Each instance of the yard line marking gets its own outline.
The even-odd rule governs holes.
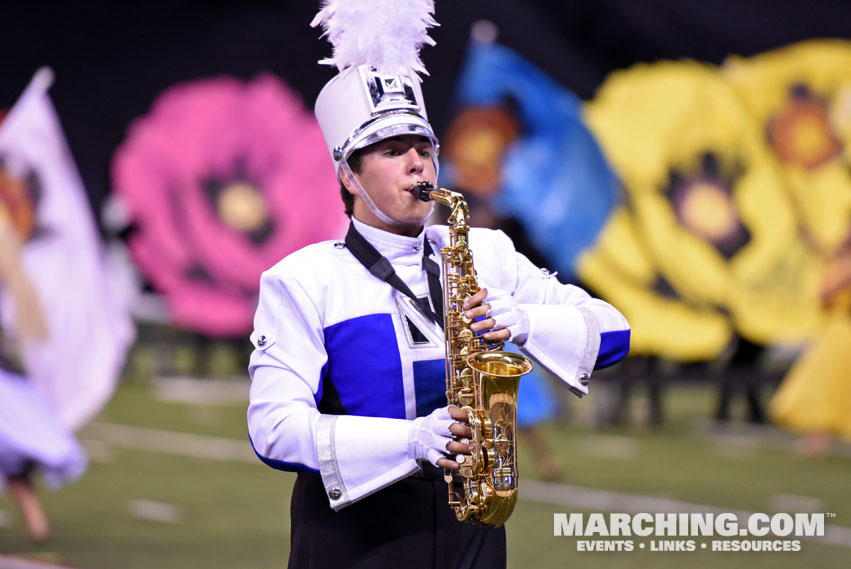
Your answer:
[[[85,442],[104,443],[122,447],[207,459],[260,464],[252,449],[247,437],[245,441],[164,430],[115,424],[93,423],[84,428],[79,437]]]
[[[632,460],[639,454],[639,446],[634,438],[616,435],[591,434],[583,437],[578,443],[583,453],[594,457],[617,460]]]
[[[182,512],[180,507],[174,504],[140,499],[138,500],[132,500],[128,502],[128,510],[134,517],[145,520],[163,523],[172,523],[174,524],[182,522]]]
[[[522,500],[555,505],[592,512],[655,513],[733,513],[740,519],[745,519],[755,512],[722,508],[668,498],[636,494],[623,493],[524,478],[518,498]],[[829,524],[825,524],[825,536],[801,537],[801,539],[851,548],[851,528]]]
[[[822,500],[814,497],[789,494],[776,494],[771,497],[770,506],[771,511],[780,512],[819,512],[826,511]]]
[[[260,464],[249,443],[226,438],[115,424],[93,423],[82,430],[81,439],[86,442],[92,441],[141,450],[216,460]],[[742,518],[754,513],[749,511],[726,509],[668,498],[617,492],[524,478],[519,496],[521,500],[561,506],[588,511],[638,513],[642,512],[655,513],[695,512],[716,513],[731,512]],[[851,547],[851,528],[829,524],[825,524],[825,537],[801,538],[838,546]]]
[[[220,405],[248,404],[249,398],[250,382],[247,377],[241,378],[224,380],[183,376],[160,376],[155,379],[154,389],[157,398],[162,401],[212,406]]]
[[[0,569],[75,569],[73,567],[42,562],[34,560],[17,557],[8,556],[0,554]]]

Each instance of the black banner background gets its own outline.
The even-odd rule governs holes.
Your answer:
[[[180,81],[226,74],[246,78],[264,70],[278,74],[300,93],[308,106],[334,71],[315,62],[330,53],[330,46],[310,24],[319,3],[311,1],[152,1],[141,3],[18,3],[4,8],[0,48],[3,64],[0,73],[0,108],[10,108],[38,66],[51,65],[57,76],[51,93],[96,209],[109,191],[109,162],[130,121],[146,112],[160,91]],[[851,38],[851,3],[835,0],[815,0],[805,3],[788,0],[637,0],[522,0],[438,0],[435,15],[441,26],[430,33],[438,45],[424,49],[423,58],[432,76],[425,79],[424,90],[431,120],[440,134],[450,117],[452,84],[460,69],[471,23],[489,18],[499,29],[499,40],[527,57],[581,97],[589,99],[610,71],[642,61],[688,58],[719,64],[728,54],[751,55],[805,39],[824,37]]]

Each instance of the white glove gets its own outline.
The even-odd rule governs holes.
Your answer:
[[[449,414],[448,407],[444,407],[435,410],[427,416],[419,417],[412,421],[408,439],[408,456],[413,459],[420,460],[424,459],[436,466],[439,459],[444,458],[447,451],[447,446],[454,438],[449,429],[450,425],[456,421]]]
[[[518,345],[523,345],[527,338],[530,327],[530,321],[527,313],[508,292],[497,289],[488,289],[488,295],[482,304],[489,304],[490,308],[486,316],[495,320],[494,330],[508,329],[511,335],[509,340]]]

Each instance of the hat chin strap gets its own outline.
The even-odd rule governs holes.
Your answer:
[[[409,224],[401,222],[392,218],[386,214],[377,207],[350,168],[346,159],[341,160],[340,167],[343,173],[353,186],[358,196],[362,198],[371,211],[375,214],[378,219],[389,226],[397,228],[407,228]],[[434,201],[431,205],[432,211],[434,206]],[[432,213],[430,209],[429,215]]]

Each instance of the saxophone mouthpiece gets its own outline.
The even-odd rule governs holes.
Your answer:
[[[426,202],[431,201],[430,192],[434,190],[434,186],[429,182],[417,182],[410,190],[414,196],[422,201]]]

